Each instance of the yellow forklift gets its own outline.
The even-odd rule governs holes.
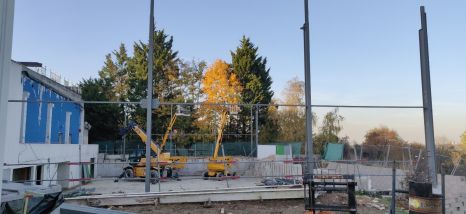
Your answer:
[[[228,111],[223,111],[220,118],[220,123],[218,129],[218,133],[216,141],[215,149],[212,157],[210,157],[207,166],[207,171],[203,175],[204,179],[208,179],[208,177],[215,177],[232,176],[236,176],[236,172],[231,172],[232,164],[236,161],[230,156],[221,156],[220,158],[218,154],[221,146],[224,126],[226,125],[228,117]]]

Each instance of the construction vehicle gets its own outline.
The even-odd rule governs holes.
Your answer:
[[[185,117],[190,116],[189,112],[186,110],[181,106],[177,106],[177,111],[172,117],[169,123],[166,131],[162,139],[162,142],[160,146],[160,150],[163,151],[166,144],[171,131],[176,121],[178,116],[183,116]],[[184,168],[187,161],[187,157],[185,156],[170,156],[169,155],[168,160],[172,161],[172,163],[171,167],[176,170]]]
[[[209,160],[207,167],[207,171],[203,175],[204,178],[212,177],[235,176],[236,174],[235,172],[231,172],[232,165],[234,161],[233,157],[229,156],[221,156],[220,158],[218,154],[221,146],[223,134],[223,130],[228,118],[228,112],[224,111],[221,115],[220,120],[216,142],[215,149],[213,155]]]
[[[158,146],[151,140],[150,148],[152,152],[151,163],[151,183],[157,183],[161,177],[160,174],[163,174],[166,169],[167,172],[167,177],[171,177],[172,173],[171,164],[173,163],[169,159],[170,153],[162,153]],[[146,169],[146,157],[142,154],[129,158],[130,161],[129,166],[124,167],[123,172],[118,178],[144,178],[146,175],[145,167]],[[122,130],[122,134],[125,135],[131,130],[135,132],[141,139],[144,144],[147,140],[147,136],[145,132],[137,125],[134,122],[130,121],[128,126]],[[116,183],[119,180],[115,180]]]
[[[162,139],[160,149],[152,139],[150,146],[152,152],[151,165],[151,177],[153,178],[153,182],[157,182],[160,176],[159,173],[163,175],[165,173],[167,177],[171,177],[178,178],[177,170],[184,168],[188,157],[180,156],[175,156],[171,157],[169,152],[163,152],[163,149],[165,146],[172,128],[176,122],[177,116],[190,116],[182,111],[182,107],[178,107],[176,112],[173,116],[170,121],[166,132]],[[143,154],[139,154],[134,157],[130,157],[130,166],[128,166],[123,169],[123,173],[118,178],[132,178],[136,177],[145,178],[145,173],[146,159]],[[145,131],[140,128],[137,124],[131,121],[126,128],[122,129],[121,134],[125,135],[131,130],[135,132],[140,138],[142,143],[146,144],[147,140],[147,136]]]

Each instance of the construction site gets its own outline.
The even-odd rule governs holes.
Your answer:
[[[451,140],[439,133],[435,122],[440,116],[436,112],[435,88],[430,85],[439,75],[431,73],[429,43],[434,43],[434,50],[442,43],[437,33],[430,42],[428,36],[429,6],[409,4],[410,17],[417,27],[409,30],[413,37],[416,56],[408,60],[415,61],[415,101],[409,101],[411,92],[401,91],[396,97],[407,102],[373,102],[369,99],[348,99],[325,94],[325,99],[319,99],[320,94],[313,91],[317,88],[311,80],[316,74],[311,71],[311,62],[320,60],[319,53],[312,52],[313,0],[300,0],[292,4],[302,26],[292,28],[293,33],[298,35],[299,76],[284,71],[278,76],[270,65],[274,58],[262,57],[245,30],[238,46],[227,53],[231,60],[183,60],[173,48],[170,24],[183,22],[169,22],[164,18],[170,8],[156,9],[167,5],[163,1],[151,0],[135,3],[144,9],[144,35],[126,49],[123,35],[115,34],[121,45],[109,53],[94,76],[87,78],[87,73],[79,74],[80,82],[75,84],[36,60],[24,60],[13,40],[25,38],[12,33],[21,25],[27,3],[13,0],[1,0],[0,6],[0,141],[1,213],[64,213],[180,213],[191,214],[210,213],[221,214],[254,213],[319,213],[326,214],[349,213],[433,213],[466,214],[466,127],[461,127],[460,140]],[[364,84],[357,86],[362,93],[380,93]],[[282,85],[282,96],[274,92],[276,82]],[[326,21],[315,15],[316,25],[325,25]],[[315,3],[323,9],[336,5]],[[117,6],[131,8],[132,3],[127,2]],[[439,21],[434,21],[434,33],[439,25]],[[442,119],[439,126],[444,130],[445,123]],[[54,2],[57,8],[68,7]],[[313,101],[331,100],[327,104]],[[77,4],[74,8],[91,6]],[[175,47],[182,52],[184,45]],[[253,32],[263,28],[255,26]],[[402,85],[402,81],[389,84]],[[238,7],[249,5],[243,2]],[[37,56],[45,61],[47,57]]]

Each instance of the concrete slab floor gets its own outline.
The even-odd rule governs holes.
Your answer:
[[[228,180],[228,185],[226,180],[221,181],[213,180],[204,180],[199,177],[186,177],[179,180],[165,180],[160,183],[161,192],[179,191],[198,190],[202,190],[221,189],[228,188],[249,187],[253,187],[260,183],[261,178],[243,178]],[[65,194],[71,192],[76,191],[80,188],[88,190],[96,189],[90,193],[97,194],[126,193],[144,193],[144,181],[123,181],[115,182],[112,180],[97,180],[75,189],[66,191]],[[151,192],[159,192],[159,184],[151,184]]]

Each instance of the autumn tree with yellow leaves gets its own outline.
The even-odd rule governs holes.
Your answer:
[[[212,134],[219,125],[218,123],[220,115],[225,112],[230,112],[231,107],[227,105],[210,105],[208,104],[221,103],[229,104],[234,103],[240,103],[242,88],[239,81],[234,73],[233,73],[229,64],[222,60],[216,60],[207,70],[202,81],[202,91],[205,97],[204,104],[199,108],[197,113],[199,118],[196,124],[200,129],[205,131],[209,130]]]

